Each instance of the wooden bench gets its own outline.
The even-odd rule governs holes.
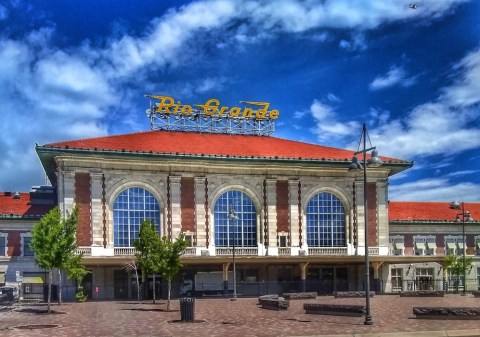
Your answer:
[[[423,290],[420,290],[416,291],[404,291],[400,292],[400,297],[444,297],[445,295],[445,291],[424,290]]]
[[[415,318],[433,319],[446,320],[444,319],[459,320],[480,320],[480,307],[413,307],[413,314],[417,317]]]
[[[282,294],[284,298],[288,300],[307,299],[315,299],[317,296],[317,292],[299,292],[297,293],[284,293]]]
[[[348,316],[359,317],[365,315],[365,306],[361,305],[332,304],[305,303],[304,303],[303,307],[306,314],[334,315],[339,316]]]
[[[287,310],[289,306],[289,301],[283,298],[284,297],[274,296],[268,297],[268,294],[267,296],[263,296],[259,297],[259,304],[261,305],[262,309],[277,310],[277,311],[282,310]]]
[[[366,296],[366,292],[364,291],[342,291],[340,292],[334,292],[334,298],[361,298]],[[370,297],[374,297],[375,293],[376,292],[370,291],[369,295]]]

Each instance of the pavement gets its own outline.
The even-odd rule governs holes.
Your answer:
[[[290,301],[290,309],[283,311],[266,310],[259,307],[257,298],[240,298],[235,301],[224,298],[200,298],[195,301],[194,322],[181,322],[178,298],[171,301],[171,312],[166,312],[166,300],[159,300],[155,305],[150,301],[90,301],[83,303],[52,304],[52,314],[46,314],[46,304],[17,304],[0,312],[0,336],[132,336],[177,336],[182,337],[253,336],[262,337],[285,336],[387,337],[480,336],[480,320],[417,319],[411,310],[415,306],[447,306],[480,307],[480,299],[469,295],[465,296],[449,294],[442,298],[428,297],[400,297],[396,295],[377,295],[371,299],[372,326],[363,325],[364,317],[356,317],[304,314],[303,303],[365,304],[364,298],[342,298],[336,299],[331,296],[320,296],[315,299]]]

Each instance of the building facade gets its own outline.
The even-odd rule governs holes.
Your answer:
[[[225,291],[221,284],[231,283],[235,251],[236,282],[240,296],[306,290],[326,294],[336,291],[363,290],[365,270],[365,213],[363,172],[348,171],[353,152],[265,136],[237,135],[156,130],[148,132],[56,143],[37,146],[36,150],[55,191],[58,206],[65,214],[78,204],[80,211],[77,240],[83,261],[90,273],[84,283],[88,297],[94,299],[136,298],[136,272],[127,266],[134,260],[133,240],[137,237],[141,222],[148,218],[156,224],[159,235],[175,240],[182,232],[190,245],[182,257],[184,267],[174,284],[174,292],[180,293],[183,284],[191,284],[200,295],[208,290],[220,294]],[[466,255],[473,258],[473,266],[467,273],[467,287],[470,291],[480,286],[480,229],[478,222],[454,223],[458,210],[449,209],[449,203],[405,203],[388,201],[388,177],[412,167],[412,162],[382,157],[384,165],[367,169],[368,246],[370,259],[370,282],[372,290],[380,292],[394,292],[417,289],[446,289],[463,287],[464,282],[452,279],[447,273],[445,257],[452,252],[461,257],[465,248]],[[475,220],[480,214],[480,204],[467,204]],[[142,280],[150,285],[144,297],[151,296],[153,278]],[[157,277],[159,295],[162,296],[162,280]],[[462,228],[466,235],[466,245],[462,243]]]

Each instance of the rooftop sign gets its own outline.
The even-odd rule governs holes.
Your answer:
[[[269,110],[270,103],[266,102],[248,101],[240,101],[246,106],[242,107],[235,106],[231,107],[221,105],[219,100],[213,98],[208,100],[203,104],[196,104],[192,105],[184,104],[169,96],[147,95],[145,96],[155,100],[147,111],[147,115],[151,121],[151,128],[165,130],[206,132],[215,133],[245,134],[266,135],[271,135],[274,130],[274,120],[278,119],[280,112],[274,109]]]

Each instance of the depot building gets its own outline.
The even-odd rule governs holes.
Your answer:
[[[363,290],[365,270],[365,223],[368,223],[368,244],[371,289],[381,292],[401,291],[413,287],[444,289],[446,280],[445,255],[452,251],[458,253],[467,248],[468,254],[475,256],[480,249],[479,227],[467,227],[467,240],[465,245],[460,227],[452,222],[456,213],[448,208],[448,203],[430,204],[430,218],[420,216],[420,202],[396,207],[394,223],[389,220],[388,182],[390,177],[411,167],[413,162],[400,159],[382,157],[383,165],[367,169],[366,185],[362,171],[348,170],[354,155],[351,151],[244,132],[221,133],[217,130],[231,130],[236,126],[243,131],[249,120],[217,120],[207,126],[211,132],[205,132],[205,118],[190,114],[186,117],[194,124],[174,130],[170,126],[145,132],[61,142],[36,146],[37,153],[57,196],[58,205],[62,212],[69,212],[78,204],[80,210],[77,241],[84,263],[91,272],[85,281],[85,290],[90,298],[136,298],[135,272],[125,267],[135,259],[133,244],[143,220],[150,219],[156,224],[160,235],[175,240],[182,232],[190,245],[181,258],[184,266],[173,287],[174,293],[186,279],[192,280],[201,273],[220,273],[224,282],[231,276],[235,251],[236,280],[240,296],[291,291],[315,291],[326,294],[336,291]],[[470,287],[476,287],[477,266],[470,275]],[[172,123],[183,117],[171,114]],[[269,122],[256,120],[256,128]],[[364,187],[367,192],[367,207],[364,202]],[[152,126],[157,115],[150,113]],[[156,112],[158,104],[149,110]],[[474,212],[480,211],[476,203]]]

